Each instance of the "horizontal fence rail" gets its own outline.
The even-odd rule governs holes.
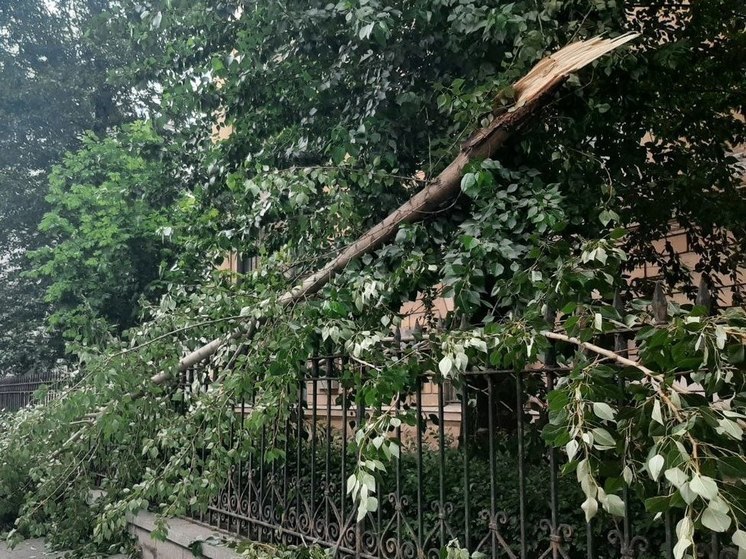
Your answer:
[[[530,558],[646,559],[673,558],[673,521],[667,514],[656,520],[631,493],[624,488],[625,512],[623,519],[604,514],[587,524],[579,505],[585,500],[573,474],[561,475],[565,454],[545,445],[541,432],[546,423],[546,396],[568,370],[557,366],[552,350],[548,352],[540,368],[517,371],[470,371],[458,388],[431,376],[421,376],[409,392],[393,403],[400,417],[411,418],[389,434],[401,442],[401,456],[387,464],[388,472],[378,480],[378,510],[356,523],[356,508],[346,492],[346,481],[357,463],[354,441],[354,430],[377,410],[368,409],[345,380],[345,369],[365,374],[366,368],[342,355],[315,357],[299,373],[297,397],[292,415],[280,430],[264,428],[254,450],[243,455],[230,473],[228,482],[206,509],[192,515],[200,522],[253,541],[277,544],[316,544],[335,551],[336,557],[379,558],[439,558],[442,549],[451,542],[493,558],[525,559]],[[698,557],[709,559],[735,559],[736,553],[714,538],[698,544]],[[185,372],[180,383],[185,391],[196,383],[208,388],[216,372],[199,367]],[[236,429],[241,429],[254,404],[252,400],[232,403],[238,418]],[[267,460],[268,452],[279,444],[285,459]],[[620,352],[626,352],[626,341],[620,333],[614,342]]]

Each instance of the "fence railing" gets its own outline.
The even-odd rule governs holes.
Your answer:
[[[673,520],[667,513],[656,519],[636,496],[624,487],[625,513],[623,519],[602,514],[587,525],[580,506],[584,499],[573,474],[561,476],[565,455],[545,445],[541,432],[546,423],[546,396],[568,370],[558,366],[552,349],[539,367],[520,371],[481,370],[468,372],[457,390],[433,376],[422,375],[395,404],[398,413],[411,419],[389,434],[401,441],[401,456],[387,464],[388,471],[377,480],[379,508],[357,523],[355,507],[346,492],[346,480],[357,464],[354,443],[354,429],[377,410],[368,410],[343,373],[353,368],[366,375],[365,367],[341,355],[319,356],[299,370],[297,398],[290,419],[278,430],[264,429],[252,452],[245,453],[230,472],[228,483],[205,511],[194,514],[196,520],[254,541],[279,544],[316,544],[336,551],[337,557],[374,558],[436,558],[453,539],[471,552],[512,559],[543,558],[634,559],[673,558]],[[698,557],[714,559],[737,557],[714,536],[698,545]],[[202,367],[187,371],[181,381],[186,388],[196,381],[208,385],[211,378]],[[233,403],[240,430],[253,406],[252,400]],[[628,353],[627,334],[612,334],[615,351]],[[279,444],[285,459],[266,461],[267,451]],[[665,317],[665,309],[657,309],[658,317]]]
[[[544,424],[542,398],[565,371],[553,367],[520,372],[484,371],[469,373],[459,391],[458,402],[446,403],[444,386],[425,376],[398,405],[400,414],[413,414],[416,425],[399,427],[391,434],[402,441],[402,456],[389,464],[390,471],[379,480],[379,509],[359,523],[344,484],[358,461],[351,441],[354,428],[370,413],[339,380],[345,360],[336,356],[314,358],[314,374],[302,378],[293,418],[286,423],[281,439],[285,460],[268,462],[263,458],[276,441],[268,430],[263,432],[255,450],[239,460],[223,490],[197,519],[218,528],[255,541],[287,544],[312,543],[335,549],[342,557],[380,558],[439,557],[440,550],[453,539],[469,550],[483,552],[487,557],[532,558],[649,558],[672,557],[671,519],[654,520],[628,491],[623,495],[628,505],[625,518],[616,521],[606,516],[587,525],[579,506],[584,499],[573,476],[559,476],[563,460],[556,450],[544,447],[540,431]],[[715,538],[699,549],[710,559],[730,557]],[[251,402],[238,402],[236,411],[241,419],[251,411]]]
[[[32,373],[20,376],[12,376],[0,378],[0,412],[5,411],[14,412],[34,402],[34,393],[42,387],[48,387],[51,393],[62,385],[64,378],[62,371],[49,371],[45,372]]]

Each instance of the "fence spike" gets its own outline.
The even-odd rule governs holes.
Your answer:
[[[652,300],[652,309],[655,320],[660,323],[666,322],[668,318],[668,303],[661,282],[656,282]]]

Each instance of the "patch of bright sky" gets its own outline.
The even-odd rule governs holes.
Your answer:
[[[44,4],[47,9],[51,14],[55,15],[59,15],[60,11],[59,5],[57,1],[58,0],[44,0]]]

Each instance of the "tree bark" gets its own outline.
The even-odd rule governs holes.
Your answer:
[[[393,238],[401,225],[423,219],[459,192],[461,179],[467,165],[474,161],[491,157],[500,147],[546,105],[556,91],[571,74],[607,53],[637,37],[636,33],[628,33],[613,39],[596,38],[571,44],[543,59],[524,77],[514,84],[515,105],[493,119],[489,125],[476,131],[462,146],[458,155],[445,169],[422,190],[373,227],[322,268],[309,276],[299,284],[280,296],[278,302],[283,306],[288,306],[319,291],[351,262],[363,255],[374,251]],[[226,338],[217,338],[181,359],[177,370],[183,371],[210,357],[226,342]],[[152,377],[151,381],[159,385],[168,381],[171,375],[161,373]],[[260,321],[253,320],[245,337],[250,338],[260,325]],[[227,337],[232,338],[242,335],[240,329]]]

